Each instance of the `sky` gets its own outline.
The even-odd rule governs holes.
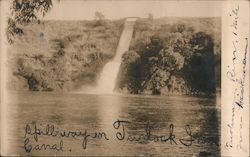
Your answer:
[[[90,20],[94,19],[94,15],[96,11],[102,12],[107,19],[117,19],[127,17],[147,17],[149,13],[152,13],[154,18],[170,16],[179,17],[220,17],[221,15],[222,2],[220,1],[171,1],[141,0],[137,1],[133,0],[94,0],[90,1],[84,0],[60,0],[60,2],[55,0],[53,7],[49,13],[44,18],[48,20],[54,19],[59,20]]]

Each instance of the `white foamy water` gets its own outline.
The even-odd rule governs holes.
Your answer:
[[[128,51],[131,39],[132,39],[133,31],[134,24],[136,20],[136,18],[127,18],[125,23],[123,31],[121,35],[114,59],[105,65],[98,81],[98,85],[96,89],[95,88],[96,93],[102,93],[109,94],[113,93],[116,83],[116,79],[119,71],[122,59],[122,56],[124,52]]]

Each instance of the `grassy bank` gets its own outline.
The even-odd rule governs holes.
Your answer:
[[[70,91],[75,90],[85,84],[89,85],[94,84],[102,68],[115,54],[116,49],[123,26],[123,20],[109,21],[107,20],[102,22],[98,21],[43,21],[39,24],[33,24],[23,27],[24,35],[16,38],[14,44],[10,47],[8,57],[10,70],[9,73],[9,89],[16,90],[48,91]]]

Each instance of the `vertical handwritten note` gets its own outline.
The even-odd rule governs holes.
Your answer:
[[[222,17],[222,38],[223,36],[222,45],[222,102],[221,107],[222,111],[221,118],[222,116],[221,131],[221,148],[222,156],[249,156],[249,2],[244,1],[240,1],[234,2],[230,1],[224,3]]]

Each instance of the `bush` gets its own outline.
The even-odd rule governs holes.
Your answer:
[[[210,35],[204,32],[195,32],[193,27],[187,27],[184,23],[171,25],[160,25],[153,30],[149,28],[151,24],[145,20],[141,20],[136,23],[134,36],[131,44],[130,51],[125,53],[123,56],[122,66],[120,74],[118,88],[122,89],[126,88],[130,93],[149,93],[158,95],[159,94],[166,94],[166,92],[177,94],[205,93],[210,94],[215,92],[214,58],[214,54],[213,50],[214,46],[213,41]]]

